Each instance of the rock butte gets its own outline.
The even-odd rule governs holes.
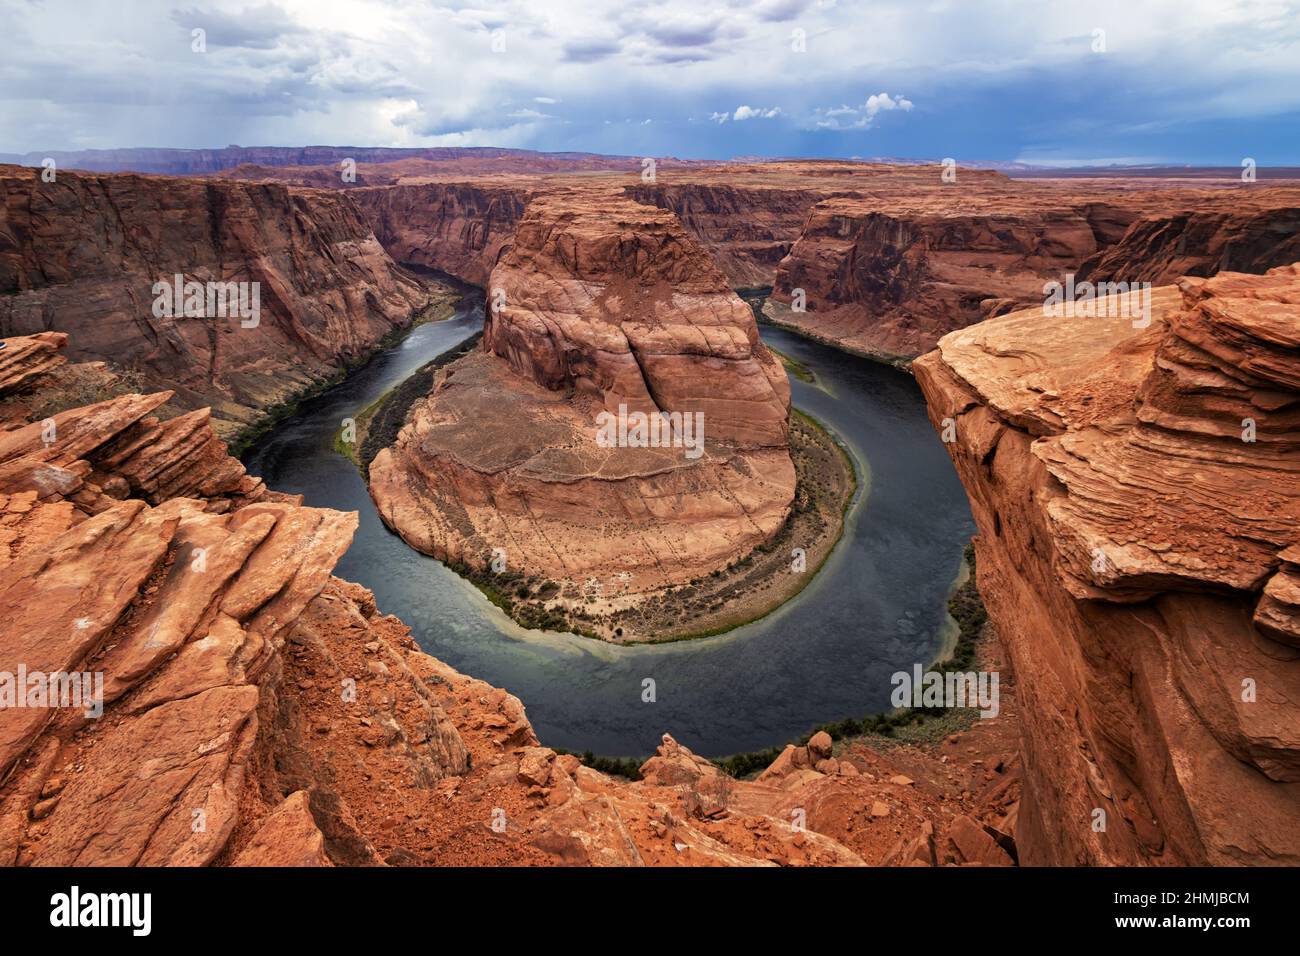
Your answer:
[[[670,213],[597,189],[541,195],[531,201],[489,282],[489,301],[502,294],[505,304],[487,315],[482,350],[451,365],[427,400],[415,407],[393,446],[379,453],[369,467],[371,493],[384,520],[420,551],[483,568],[499,548],[508,567],[564,584],[600,579],[605,597],[632,595],[689,581],[742,557],[781,529],[794,496],[795,475],[787,444],[789,383],[780,362],[761,344],[751,309],[730,290],[726,279]],[[601,447],[597,415],[622,408],[631,413],[703,415],[704,453],[690,458],[683,447]]]
[[[424,864],[755,865],[1010,864],[1018,774],[1014,764],[921,788],[878,753],[835,753],[825,733],[790,748],[755,781],[734,781],[667,735],[636,783],[602,774],[539,744],[519,700],[423,654],[400,621],[379,612],[370,593],[329,573],[351,539],[357,516],[302,506],[299,499],[262,489],[233,459],[213,460],[211,429],[198,428],[207,441],[180,442],[148,416],[159,396],[129,396],[61,413],[58,439],[48,448],[29,439],[25,389],[61,387],[63,335],[10,338],[0,356],[0,421],[4,424],[0,479],[0,671],[102,671],[106,705],[102,717],[88,720],[81,708],[0,708],[0,865],[411,865]],[[192,478],[153,492],[137,483],[140,467],[114,471],[122,461]],[[977,788],[970,799],[936,789]],[[214,471],[227,477],[205,492]],[[801,809],[807,829],[790,826]]]
[[[1044,318],[1041,309],[1016,313],[950,334],[913,365],[935,421],[955,417],[957,439],[949,449],[968,491],[980,532],[977,542],[979,586],[1020,683],[1025,778],[1017,837],[1021,861],[1033,864],[1300,864],[1300,594],[1296,576],[1300,522],[1300,266],[1290,265],[1260,276],[1225,273],[1157,290],[1157,320],[1142,330],[1124,318]],[[1107,814],[1104,833],[1090,825],[1098,808]]]

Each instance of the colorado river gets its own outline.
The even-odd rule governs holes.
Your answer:
[[[815,385],[791,378],[795,404],[821,421],[849,449],[860,471],[860,488],[848,513],[843,538],[814,581],[790,602],[766,618],[718,637],[655,646],[615,647],[582,637],[522,630],[470,585],[433,559],[414,552],[380,522],[358,470],[330,446],[343,419],[354,415],[428,361],[481,328],[482,305],[466,302],[452,319],[423,325],[336,387],[307,403],[243,456],[248,469],[279,491],[303,494],[307,505],[360,512],[359,530],[335,574],[371,588],[382,611],[400,616],[426,651],[466,673],[511,691],[523,701],[543,744],[609,756],[647,756],[665,730],[699,753],[717,756],[783,743],[821,722],[889,710],[890,674],[935,656],[946,620],[945,601],[974,527],[961,484],[926,416],[921,393],[909,375],[763,325],[763,338],[813,371]],[[643,703],[643,680],[655,680],[656,702]]]

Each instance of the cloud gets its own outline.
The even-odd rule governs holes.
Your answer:
[[[287,35],[303,32],[303,28],[283,8],[271,3],[245,9],[235,13],[196,9],[172,11],[172,20],[187,31],[200,28],[206,32],[206,42],[212,46],[239,47],[254,49],[273,49]]]
[[[879,113],[895,111],[910,112],[914,105],[912,101],[901,95],[895,97],[883,92],[870,95],[864,103],[859,106],[842,106],[818,109],[814,111],[815,124],[817,128],[838,130],[870,128]]]
[[[735,110],[732,117],[734,121],[738,122],[754,118],[770,119],[775,118],[781,115],[781,111],[779,107],[775,107],[767,109],[759,108],[752,108],[746,105],[742,105]]]
[[[814,0],[766,0],[758,5],[759,19],[769,22],[783,22],[793,19],[813,5]]]
[[[1300,163],[1300,0],[1091,0],[1085,9],[1074,0],[877,0],[869,5],[818,0],[657,0],[653,8],[612,0],[121,0],[114,4],[0,0],[6,36],[0,67],[6,106],[0,113],[0,152],[154,144],[187,147],[337,143],[412,146],[471,142],[650,155],[727,156],[736,154],[955,156],[994,159],[1023,155],[1208,157],[1233,164],[1248,154],[1273,164]],[[207,32],[207,53],[192,52],[190,29]],[[1091,34],[1106,28],[1108,52],[1092,53]],[[795,27],[806,37],[806,52],[792,48]],[[503,52],[491,49],[496,31],[507,41]]]
[[[563,59],[569,62],[578,63],[592,63],[618,54],[622,50],[619,41],[603,39],[585,38],[566,42],[563,47]]]
[[[638,37],[652,44],[668,47],[707,46],[726,36],[734,38],[741,35],[740,20],[723,12],[712,11],[702,14],[692,3],[657,3],[652,11],[644,11],[636,6],[631,6],[617,17],[615,23],[628,37]]]

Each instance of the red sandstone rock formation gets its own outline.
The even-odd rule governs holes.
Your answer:
[[[810,209],[827,194],[794,178],[784,186],[764,181],[749,187],[743,172],[727,178],[727,182],[677,183],[678,175],[668,172],[662,185],[637,184],[626,189],[630,199],[671,210],[686,229],[702,243],[735,288],[771,286],[779,264],[800,234]]]
[[[1099,251],[1078,269],[1079,281],[1145,281],[1160,285],[1176,281],[1183,276],[1209,277],[1223,270],[1258,274],[1300,259],[1300,196],[1283,192],[1259,196],[1245,186],[1237,192],[1237,201],[1229,204],[1199,204],[1194,207],[1146,214],[1133,223],[1116,243]]]
[[[952,785],[986,788],[989,803],[1005,809],[1018,775],[972,768],[971,780],[913,782],[880,754],[846,749],[836,755],[825,733],[791,749],[757,781],[735,781],[667,736],[636,783],[603,775],[540,745],[519,700],[422,654],[401,622],[380,612],[366,589],[331,577],[330,568],[349,542],[356,516],[302,507],[298,499],[274,494],[212,498],[190,484],[141,492],[129,475],[104,473],[122,459],[103,450],[140,446],[126,461],[151,458],[162,472],[194,473],[185,445],[140,424],[156,397],[133,396],[65,412],[49,447],[32,448],[22,411],[27,389],[67,372],[50,352],[62,338],[9,339],[0,402],[8,478],[27,472],[29,481],[0,485],[0,670],[102,674],[102,714],[71,706],[0,707],[0,865],[199,865],[276,866],[468,864],[717,865],[1006,864],[999,827],[953,813]],[[70,476],[63,485],[33,477],[53,467]]]
[[[1079,185],[1012,182],[995,174],[961,170],[957,181],[946,185],[933,182],[900,193],[903,176],[881,177],[881,188],[867,199],[825,199],[813,208],[799,238],[778,268],[769,315],[820,338],[875,356],[906,360],[934,346],[940,335],[980,320],[1044,300],[1044,282],[1065,282],[1067,274],[1077,273],[1077,280],[1168,283],[1184,273],[1205,276],[1227,268],[1259,273],[1300,256],[1300,190],[1283,187],[1208,190],[1123,188],[1123,183]],[[806,313],[789,311],[795,288],[805,291]],[[1194,203],[1197,213],[1167,212]]]
[[[73,357],[106,360],[122,368],[139,370],[150,385],[175,391],[175,405],[188,410],[212,405],[214,421],[225,435],[260,418],[266,409],[338,374],[346,362],[362,357],[386,334],[405,325],[430,298],[425,285],[394,265],[352,203],[338,192],[299,190],[273,185],[59,172],[56,182],[43,182],[39,170],[0,166],[0,335],[22,335],[55,329],[73,334]],[[156,317],[153,286],[180,273],[186,280],[259,282],[260,316],[255,328],[236,318]]]
[[[504,244],[510,241],[530,193],[524,184],[490,183],[444,182],[356,189],[350,193],[385,249],[398,262],[435,268],[475,285],[485,286]]]
[[[368,188],[351,189],[385,247],[397,260],[436,268],[478,285],[485,283],[522,213],[527,197],[602,182],[637,201],[671,210],[714,259],[734,287],[775,286],[768,314],[815,337],[881,358],[907,360],[926,350],[945,332],[1042,300],[1042,285],[1076,272],[1079,280],[1169,283],[1183,274],[1210,275],[1224,268],[1257,273],[1297,257],[1300,193],[1293,186],[1231,185],[1191,188],[1187,179],[1113,178],[1016,181],[991,170],[960,169],[954,182],[944,182],[940,167],[815,161],[715,164],[664,161],[654,182],[645,182],[619,158],[594,166],[581,157],[530,166],[509,157],[407,159],[363,166]],[[324,186],[346,186],[331,166],[302,166],[236,170],[223,174]],[[786,311],[795,289],[805,290],[807,312]]]
[[[1034,864],[1296,864],[1300,854],[1300,611],[1295,576],[1300,517],[1300,267],[1286,266],[1259,277],[1229,273],[1158,291],[1152,325],[1137,329],[1129,318],[1048,318],[1037,308],[952,333],[913,365],[936,424],[954,418],[957,438],[950,448],[978,521],[979,587],[1020,678],[1025,784],[1017,834],[1022,862]]]
[[[780,529],[793,498],[794,474],[786,439],[789,387],[784,371],[759,340],[752,314],[671,214],[620,198],[615,192],[593,190],[535,197],[489,283],[489,304],[503,304],[487,320],[482,351],[451,366],[427,401],[416,407],[394,446],[376,457],[370,467],[370,489],[384,519],[419,551],[483,567],[499,548],[510,568],[580,585],[596,575],[606,593],[634,594],[681,583],[731,563]],[[703,415],[703,453],[693,454],[683,447],[601,447],[598,416],[621,408],[633,413]]]
[[[882,208],[878,200],[826,199],[813,208],[799,238],[777,271],[775,299],[790,304],[797,288],[803,291],[807,314],[780,312],[777,316],[859,350],[888,357],[907,358],[931,346],[941,333],[1006,309],[1007,304],[1042,300],[1044,278],[1060,277],[1097,248],[1088,219],[1071,208],[1043,208],[1002,198],[991,200],[962,193],[962,202],[933,190],[933,199]]]

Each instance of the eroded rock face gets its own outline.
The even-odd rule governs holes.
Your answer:
[[[674,213],[736,288],[774,287],[768,316],[835,345],[902,363],[933,347],[941,334],[1042,300],[1044,282],[1065,280],[1170,283],[1184,275],[1209,276],[1222,269],[1258,273],[1300,256],[1300,191],[1293,186],[1225,182],[1211,189],[1190,180],[1121,177],[1015,180],[993,171],[939,166],[804,160],[766,163],[693,163],[665,160],[652,182],[641,179],[635,160],[557,154],[523,159],[448,151],[445,160],[411,158],[361,166],[357,179],[376,184],[365,188],[342,182],[333,165],[248,167],[224,175],[347,189],[366,214],[383,246],[399,261],[438,269],[483,286],[509,243],[530,197],[600,186]],[[802,289],[806,312],[788,310],[797,289]]]
[[[794,493],[794,472],[785,440],[790,390],[784,371],[759,340],[751,311],[670,213],[594,190],[534,197],[509,249],[492,273],[482,352],[455,363],[440,378],[430,399],[416,407],[393,447],[380,453],[370,465],[370,489],[384,519],[415,548],[439,557],[484,567],[498,548],[510,568],[577,585],[600,573],[605,590],[633,594],[686,581],[736,560],[776,532],[784,521]],[[704,424],[702,447],[621,447],[603,444],[598,435],[603,414],[618,416],[620,407],[628,414],[674,413]]]
[[[827,193],[793,180],[787,188],[765,183],[747,188],[744,175],[732,176],[728,183],[699,182],[675,184],[671,175],[663,185],[639,184],[626,189],[630,199],[671,210],[687,230],[708,249],[718,267],[736,288],[768,286],[772,284],[778,266],[798,237],[812,207]]]
[[[803,290],[810,328],[861,350],[888,357],[908,357],[929,348],[944,332],[1005,310],[1009,304],[1041,300],[1044,277],[1058,276],[1095,251],[1095,238],[1086,218],[1071,208],[1045,209],[1004,201],[969,199],[960,209],[936,193],[933,207],[881,208],[876,200],[825,200],[814,207],[801,235],[778,269],[774,297],[778,302],[793,303],[796,288]]]
[[[530,191],[526,185],[461,182],[440,182],[357,189],[350,193],[385,249],[396,261],[438,269],[472,284],[484,287],[505,243],[509,241],[524,210]]]
[[[1025,791],[1017,837],[1023,863],[1222,864],[1300,863],[1300,654],[1297,648],[1295,561],[1300,533],[1300,268],[1290,265],[1259,276],[1229,273],[1156,291],[1156,321],[1142,329],[1126,318],[1047,318],[1034,309],[954,332],[913,365],[935,422],[955,418],[957,440],[950,447],[979,525],[979,584],[1021,682]]]
[[[1185,274],[1207,276],[1225,268],[1257,273],[1295,259],[1300,235],[1300,192],[1292,187],[1189,189],[1179,186],[1145,188],[1124,181],[1050,184],[1009,180],[996,173],[961,169],[952,183],[943,183],[932,166],[860,174],[844,184],[857,186],[856,194],[830,195],[813,205],[798,237],[777,269],[769,315],[809,334],[876,357],[905,361],[931,348],[946,332],[1043,301],[1045,282],[1064,282],[1071,273],[1080,281],[1166,284]],[[789,309],[801,297],[806,312]]]
[[[388,333],[407,324],[430,297],[425,286],[393,263],[351,201],[339,192],[295,189],[278,185],[59,172],[55,183],[42,182],[39,170],[0,166],[0,335],[26,335],[56,329],[72,334],[74,359],[108,360],[121,368],[139,370],[149,386],[175,391],[174,404],[186,410],[212,406],[214,423],[224,435],[259,419],[266,409],[338,374],[348,360],[361,358]],[[155,316],[155,282],[172,282],[176,273],[196,282],[258,282],[260,307],[255,327],[241,316],[202,318]]]
[[[738,782],[667,735],[637,782],[606,776],[540,744],[520,700],[423,654],[402,622],[381,613],[367,589],[333,578],[329,571],[350,542],[356,515],[302,507],[298,499],[263,490],[261,497],[169,497],[166,482],[146,489],[115,473],[101,451],[129,438],[155,447],[154,460],[185,461],[167,434],[138,427],[158,398],[134,395],[64,412],[50,447],[33,453],[24,437],[23,390],[62,371],[40,340],[13,340],[5,375],[21,393],[0,384],[0,432],[29,453],[5,460],[9,475],[58,468],[70,483],[0,489],[0,677],[26,672],[100,675],[100,689],[57,706],[0,706],[0,865],[808,865],[1002,863],[990,844],[1003,830],[963,818],[944,828],[940,796],[924,794],[878,754],[840,752],[823,733],[756,780]],[[1018,777],[999,766],[960,786],[991,788],[1000,825]],[[90,474],[117,490],[120,500],[91,489]]]
[[[1146,214],[1136,220],[1116,243],[1101,250],[1078,268],[1080,280],[1099,281],[1148,281],[1158,285],[1174,282],[1184,276],[1209,277],[1221,271],[1259,273],[1300,260],[1300,197],[1288,191],[1258,193],[1243,187],[1229,204],[1214,203]]]

